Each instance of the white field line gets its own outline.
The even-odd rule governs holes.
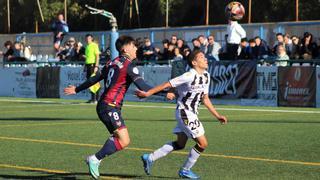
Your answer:
[[[287,113],[297,113],[316,114],[320,114],[320,111],[304,110],[283,110],[273,109],[269,109],[243,108],[216,108],[217,110],[232,111],[240,111],[259,112],[268,112]],[[81,103],[67,102],[63,102],[47,101],[43,100],[39,101],[35,100],[24,100],[4,99],[0,99],[0,102],[29,102],[34,103],[53,104],[60,104],[65,105],[63,104],[76,105],[88,105],[90,104]],[[156,108],[171,109],[175,109],[176,107],[172,105],[173,106],[166,106],[146,105],[141,105],[125,104],[124,107],[135,107],[140,108],[138,107],[145,108]],[[201,109],[205,109],[207,108],[201,107],[198,108]]]

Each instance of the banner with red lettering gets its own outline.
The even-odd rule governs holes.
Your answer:
[[[278,67],[278,84],[279,82],[278,88],[279,92],[278,93],[278,106],[287,106],[310,107],[316,107],[316,84],[315,67]]]

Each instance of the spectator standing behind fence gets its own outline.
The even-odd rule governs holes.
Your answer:
[[[175,54],[174,53],[174,49],[176,46],[175,45],[170,43],[168,49],[168,59],[171,60],[174,58]]]
[[[76,50],[74,58],[72,58],[72,61],[77,61],[84,62],[85,60],[85,48],[84,48],[82,43],[81,42],[77,42],[76,47],[75,45],[75,50]]]
[[[24,57],[23,50],[22,48],[21,50],[21,43],[17,41],[13,43],[13,46],[11,42],[12,41],[8,41],[5,43],[6,48],[9,48],[5,54],[4,55],[4,61],[24,61],[28,60]],[[6,44],[7,42],[9,43],[7,44]]]
[[[176,35],[172,35],[171,37],[170,44],[172,44],[176,46],[177,46],[177,41],[178,39]]]
[[[307,32],[305,32],[302,40],[301,53],[301,57],[304,59],[308,60],[316,58],[318,55],[317,43],[313,42],[313,35],[311,33]]]
[[[156,48],[157,53],[158,57],[159,60],[164,61],[168,61],[169,59],[169,50],[168,52],[169,46],[169,41],[168,39],[164,39],[162,42],[162,53],[161,50],[158,48]]]
[[[256,43],[254,39],[250,39],[249,42],[249,59],[254,60],[258,59],[257,58],[258,50],[258,46],[257,48]]]
[[[279,66],[287,66],[288,62],[287,64],[287,60],[289,60],[289,56],[287,55],[286,50],[284,46],[285,45],[279,44],[277,47],[277,55],[275,60],[277,60],[276,65]]]
[[[292,51],[292,41],[289,34],[287,32],[284,36],[284,42],[286,50],[288,56],[290,56]]]
[[[193,47],[193,51],[200,50],[201,48],[201,44],[199,40],[197,39],[199,38],[193,38],[192,41]]]
[[[73,59],[76,55],[76,45],[77,43],[74,37],[70,37],[66,43],[65,44],[65,45],[64,49],[59,52],[57,56],[59,57],[59,59],[64,61],[65,60],[75,60]]]
[[[292,44],[292,49],[291,53],[289,57],[291,58],[289,59],[300,59],[300,53],[301,45],[299,37],[293,35],[291,38]]]
[[[13,49],[13,43],[10,41],[6,41],[4,44],[4,46],[6,50],[6,52],[4,52],[0,51],[0,53],[3,57],[3,62],[7,62],[10,61],[10,58],[13,57],[14,50]]]
[[[86,37],[87,47],[86,45],[85,52],[85,58],[86,56],[85,64],[86,78],[88,79],[94,74],[98,71],[99,67],[99,59],[100,51],[97,43],[94,42],[94,39],[92,34],[87,34]],[[92,103],[96,104],[99,97],[99,91],[95,92],[97,93],[90,92],[91,94],[91,99],[86,103]]]
[[[199,34],[198,39],[200,43],[200,49],[204,54],[205,52],[205,50],[208,44],[208,42],[204,35],[200,35]]]
[[[238,51],[241,40],[241,39],[246,38],[246,32],[238,22],[236,21],[229,20],[229,22],[227,28],[228,35],[227,42],[227,55],[229,60],[237,60],[238,58],[239,53]]]
[[[64,20],[64,17],[62,13],[60,13],[59,15],[58,13],[57,20],[52,24],[51,28],[53,32],[54,36],[54,48],[56,52],[59,52],[60,50],[60,46],[65,35],[69,32],[69,28],[67,24]]]
[[[143,55],[142,60],[144,63],[149,63],[154,64],[156,60],[157,54],[157,53],[149,38],[144,38],[144,46],[142,47],[142,51]]]
[[[217,42],[215,42],[214,37],[213,35],[209,35],[208,38],[208,44],[205,49],[204,54],[205,52],[206,57],[209,61],[212,60],[220,61],[219,60],[219,53],[221,49],[221,45]]]
[[[277,33],[276,36],[276,41],[272,49],[272,54],[276,56],[277,54],[277,49],[278,45],[283,45],[285,48],[284,39],[284,35],[281,33]]]
[[[21,48],[21,51],[20,56],[26,58],[24,59],[29,60],[31,59],[32,51],[31,47],[26,45],[25,42],[21,42],[20,44]]]
[[[191,49],[190,48],[186,48],[183,50],[183,54],[181,55],[183,55],[183,59],[186,61],[187,61],[191,52]]]
[[[240,55],[239,53],[238,59],[243,60],[249,59],[249,48],[250,50],[249,44],[247,38],[243,38],[241,41],[240,46],[241,50],[240,51]]]
[[[253,39],[255,40],[256,48],[257,49],[256,52],[256,58],[259,59],[267,59],[268,57],[269,52],[269,48],[266,42],[267,41],[262,40],[259,36],[257,36]]]
[[[177,46],[176,48],[174,48],[175,57],[172,59],[175,61],[182,61],[183,59],[183,57],[181,53],[180,54],[180,50]]]
[[[184,49],[189,48],[189,47],[185,42],[183,39],[178,38],[177,42],[177,46],[179,49],[181,54],[182,54]]]

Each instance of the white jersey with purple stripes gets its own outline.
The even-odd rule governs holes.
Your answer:
[[[177,106],[178,109],[182,109],[191,111],[195,113],[196,114],[198,114],[198,108],[204,94],[208,94],[209,90],[210,76],[208,72],[206,70],[203,74],[199,74],[196,70],[192,68],[187,72],[182,75],[175,78],[169,81],[173,88],[174,87],[175,87],[178,93]]]

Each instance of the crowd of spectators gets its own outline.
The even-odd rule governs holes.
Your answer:
[[[299,36],[279,33],[276,34],[275,39],[275,43],[272,45],[267,43],[267,41],[257,36],[251,39],[243,38],[238,49],[238,55],[237,59],[242,60],[268,60],[285,61],[277,63],[277,65],[283,66],[287,65],[287,61],[291,59],[297,60],[299,59],[303,60],[320,59],[320,43],[315,42],[312,34],[306,31],[301,38]],[[137,39],[138,49],[138,58],[141,63],[148,63],[152,64],[159,63],[167,63],[168,60],[178,61],[187,59],[189,53],[195,50],[199,50],[203,51],[209,61],[231,60],[228,54],[226,44],[225,42],[221,44],[215,41],[215,38],[212,34],[207,37],[201,35],[191,40],[192,46],[188,46],[184,39],[179,38],[175,35],[172,35],[170,40],[165,38],[162,42],[162,48],[156,47],[151,43],[149,38],[144,38],[143,42],[141,42],[141,38]],[[226,35],[225,39],[227,39]]]
[[[292,59],[296,60],[299,59],[303,60],[320,59],[320,37],[318,43],[313,39],[315,39],[311,33],[305,32],[302,37],[296,35],[292,35],[279,33],[276,34],[274,44],[268,44],[266,40],[262,39],[258,36],[250,39],[244,38],[241,41],[238,51],[238,60],[259,60],[263,59],[268,60],[276,60],[278,65],[283,66],[287,66],[287,61]],[[226,42],[220,43],[216,41],[214,35],[210,35],[206,37],[202,35],[192,39],[190,45],[183,39],[173,34],[170,39],[166,39],[162,40],[162,47],[156,47],[151,41],[149,37],[135,39],[138,48],[137,53],[138,63],[143,64],[167,64],[173,61],[185,61],[190,53],[195,50],[199,50],[203,51],[209,61],[213,61],[230,60],[227,51]],[[72,61],[85,62],[85,46],[73,37],[69,37],[59,48],[54,58],[58,59],[60,61]],[[15,41],[17,42],[6,41],[4,45],[6,52],[0,52],[5,62],[16,61],[23,61],[30,60],[31,52],[30,46],[26,46],[24,42]],[[110,50],[108,49],[100,54],[101,63],[110,59]],[[225,40],[228,39],[226,35]]]
[[[6,62],[15,61],[19,62],[26,61],[31,58],[31,52],[32,54],[31,48],[30,46],[26,46],[24,42],[15,41],[15,42],[10,41],[6,41],[4,44],[5,52],[0,51],[0,55],[4,56],[3,57],[3,61]]]

